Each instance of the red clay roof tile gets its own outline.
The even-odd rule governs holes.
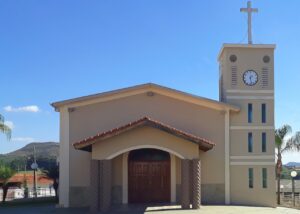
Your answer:
[[[148,117],[144,117],[144,118],[134,121],[122,126],[103,132],[80,141],[73,144],[74,148],[80,150],[91,151],[92,149],[92,145],[96,143],[115,136],[138,127],[147,126],[153,127],[171,134],[184,139],[192,142],[198,144],[200,149],[204,151],[207,151],[213,148],[215,145],[213,142],[186,132],[160,122],[152,119]]]

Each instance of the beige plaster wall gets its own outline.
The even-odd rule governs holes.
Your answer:
[[[231,183],[235,185],[231,185],[231,203],[234,204],[250,205],[261,206],[268,206],[275,207],[276,205],[275,171],[273,166],[231,166]],[[250,189],[248,186],[248,168],[254,168],[254,188]],[[262,188],[262,168],[267,168],[267,176],[268,180],[267,182],[268,188]]]
[[[235,126],[262,126],[260,125],[269,126],[273,126],[274,124],[274,100],[235,100],[237,99],[231,100],[231,99],[227,101],[235,105],[240,107],[241,109],[239,113],[238,114],[234,113],[231,116],[230,121],[231,119],[231,124]],[[266,104],[267,109],[266,116],[266,123],[262,123],[261,120],[261,106],[263,103]],[[252,123],[248,123],[248,103],[252,103],[253,113],[253,119]]]
[[[82,174],[89,175],[89,161],[91,157],[90,153],[82,151],[77,151],[73,148],[72,143],[104,131],[120,126],[138,119],[142,117],[147,116],[188,132],[215,142],[216,146],[212,150],[202,154],[203,166],[208,165],[216,169],[214,175],[207,169],[206,175],[201,182],[206,183],[224,183],[224,115],[222,112],[193,104],[184,102],[168,97],[157,94],[151,97],[147,96],[146,93],[107,102],[78,107],[70,114],[70,186],[89,186],[89,176],[81,176]]]
[[[128,150],[128,148],[132,148],[143,145],[159,147],[163,149],[170,150],[182,155],[184,158],[191,159],[198,158],[199,154],[198,145],[194,143],[185,140],[174,136],[170,134],[152,127],[141,127],[114,137],[93,145],[92,154],[92,159],[96,159],[99,160],[103,159],[107,159],[115,154],[117,154],[121,151]]]
[[[273,155],[275,159],[274,152],[274,131],[272,130],[231,130],[231,142],[230,146],[231,156],[237,156],[258,155]],[[253,139],[253,152],[251,153],[248,152],[248,133],[252,131]],[[262,132],[265,132],[267,136],[267,148],[266,152],[262,152]]]
[[[70,182],[69,175],[70,170],[69,165],[69,117],[69,113],[66,108],[62,108],[60,114],[60,133],[59,162],[60,160],[59,169],[60,173],[59,174],[59,183],[60,181],[59,193],[60,197],[59,198],[59,202],[60,206],[67,207],[69,206],[69,180]]]
[[[75,148],[71,145],[70,144],[69,157],[70,158],[69,165],[70,172],[69,176],[70,182],[70,186],[89,186],[90,182],[90,176],[89,178],[90,172],[90,167],[91,153],[79,151],[74,149]]]

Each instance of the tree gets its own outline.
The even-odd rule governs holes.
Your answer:
[[[48,170],[42,170],[42,176],[39,178],[47,178],[52,180],[53,182],[53,189],[54,187],[56,200],[58,203],[58,194],[59,178],[59,168],[56,164],[55,166],[51,166]]]
[[[18,172],[21,171],[25,170],[26,160],[27,162],[26,157],[22,156],[18,156],[16,157],[7,163],[11,168]]]
[[[4,203],[6,198],[9,187],[13,187],[18,186],[21,184],[18,182],[9,182],[9,180],[15,173],[15,171],[9,167],[4,165],[1,165],[0,168],[0,187],[2,187],[3,193],[2,202]]]
[[[288,125],[284,125],[280,128],[275,130],[275,141],[276,151],[277,161],[276,166],[277,186],[277,203],[280,204],[280,181],[282,169],[282,154],[288,152],[292,151],[296,151],[299,152],[300,150],[300,132],[297,132],[295,135],[291,136],[290,135],[292,132],[292,128]]]
[[[6,135],[7,139],[10,139],[11,137],[11,131],[10,127],[8,127],[5,123],[4,117],[0,114],[0,132],[4,133]]]

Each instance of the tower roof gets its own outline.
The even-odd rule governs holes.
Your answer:
[[[224,49],[229,48],[251,48],[260,49],[258,48],[265,49],[275,49],[276,47],[276,45],[274,44],[238,44],[224,43],[222,46],[220,51],[218,55],[218,61],[219,61],[221,56],[222,56]]]

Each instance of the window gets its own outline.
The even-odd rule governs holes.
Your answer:
[[[266,104],[262,104],[262,110],[261,108],[262,112],[262,113],[261,117],[262,116],[261,120],[262,118],[262,123],[266,123]]]
[[[253,152],[253,137],[252,132],[249,132],[248,135],[248,152],[251,153]]]
[[[254,185],[252,184],[254,183],[253,180],[253,168],[249,168],[248,171],[248,176],[249,184],[249,188],[253,188]]]
[[[267,168],[263,168],[262,171],[262,186],[263,188],[267,188]]]
[[[253,112],[253,108],[251,103],[249,103],[248,106],[248,123],[252,123]]]
[[[266,147],[266,140],[267,142],[266,138],[266,134],[264,131],[262,134],[262,152],[266,152],[267,148]]]

